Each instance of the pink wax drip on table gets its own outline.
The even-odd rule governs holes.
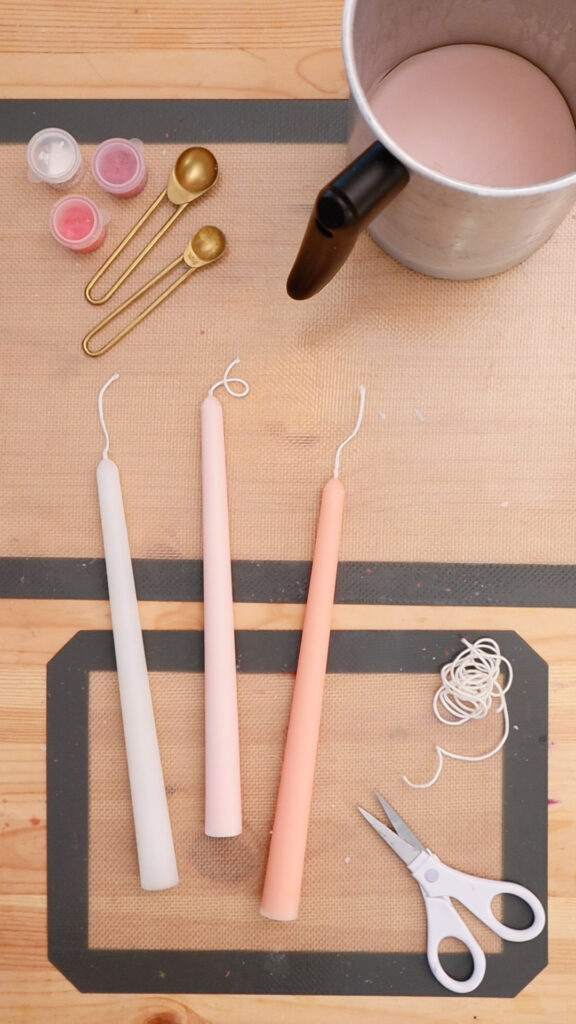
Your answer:
[[[497,47],[473,44],[459,44],[440,47],[412,56],[388,73],[371,92],[369,101],[375,117],[397,145],[412,158],[431,170],[468,184],[508,188],[532,186],[576,172],[576,128],[569,108],[561,92],[548,76],[529,61],[514,53]]]

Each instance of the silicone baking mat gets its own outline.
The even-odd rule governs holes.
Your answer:
[[[138,889],[110,634],[80,632],[48,665],[49,952],[52,960],[83,990],[446,994],[426,968],[424,911],[416,885],[360,818],[355,804],[372,805],[376,786],[442,858],[462,869],[526,883],[544,899],[546,887],[546,666],[513,630],[498,635],[517,672],[510,696],[513,732],[502,756],[478,765],[450,765],[426,794],[406,788],[399,776],[428,777],[434,767],[433,743],[442,742],[430,710],[440,665],[461,647],[456,609],[468,605],[553,607],[574,605],[576,540],[572,470],[574,428],[571,264],[574,226],[570,218],[540,252],[518,269],[485,281],[462,283],[427,280],[393,263],[365,236],[341,274],[318,298],[299,305],[286,298],[284,284],[315,193],[345,159],[345,106],[337,102],[211,102],[201,103],[6,103],[2,107],[4,184],[0,190],[3,334],[2,575],[4,596],[81,600],[106,598],[94,475],[102,447],[96,412],[97,391],[114,371],[121,375],[105,398],[112,456],[120,467],[139,597],[148,602],[201,600],[199,402],[235,356],[252,392],[240,403],[224,397],[235,599],[256,604],[304,602],[319,498],[338,444],[355,423],[360,382],[368,387],[362,432],[341,458],[347,494],[336,602],[349,606],[387,604],[413,607],[414,631],[346,629],[334,631],[301,916],[289,927],[259,919],[258,906],[299,639],[291,629],[259,631],[256,609],[252,629],[237,634],[246,824],[239,842],[211,843],[202,836],[202,645],[199,633],[160,631],[145,635],[182,883],[173,893],[145,894]],[[201,223],[215,223],[227,233],[228,253],[221,262],[197,274],[157,312],[99,361],[81,352],[81,336],[103,315],[83,300],[83,287],[102,259],[164,185],[178,153],[191,143],[211,146],[222,168],[218,185],[192,208],[144,263],[127,292],[175,257]],[[100,193],[88,174],[78,188],[110,213],[109,240],[94,254],[79,257],[59,248],[46,231],[53,191],[25,181],[24,143],[34,130],[53,122],[77,135],[87,161],[95,143],[110,135],[143,137],[150,179],[143,195],[124,202]],[[546,963],[546,940],[502,946],[481,930],[490,965],[479,995],[513,995]],[[418,605],[453,605],[456,632],[418,631]],[[477,752],[499,738],[501,725],[497,715],[452,743]]]
[[[199,490],[199,405],[234,357],[253,390],[245,401],[224,400],[233,554],[238,561],[309,559],[319,491],[332,470],[335,448],[356,421],[359,383],[368,386],[362,438],[342,455],[342,476],[347,492],[342,561],[557,564],[576,563],[572,438],[576,436],[573,261],[575,223],[569,218],[548,244],[521,266],[498,277],[470,283],[427,279],[396,264],[365,235],[342,272],[317,298],[298,304],[287,297],[284,286],[316,191],[345,160],[345,104],[304,102],[221,104],[200,104],[5,104],[1,115],[5,133],[18,130],[20,142],[3,145],[0,305],[2,312],[2,466],[0,555],[84,559],[102,555],[93,477],[102,446],[96,411],[97,390],[114,371],[121,375],[105,402],[112,454],[122,474],[133,556],[145,559],[198,559],[201,553]],[[217,186],[192,206],[118,294],[118,301],[177,256],[201,224],[216,223],[228,237],[228,253],[221,261],[197,273],[156,312],[106,356],[92,361],[81,351],[81,338],[111,307],[91,308],[82,295],[85,283],[165,184],[178,153],[193,143],[211,145],[221,168]],[[141,196],[126,201],[105,195],[87,175],[78,187],[110,213],[109,238],[100,250],[83,256],[62,249],[48,234],[48,212],[59,193],[26,181],[24,137],[57,118],[84,139],[83,154],[88,162],[95,142],[110,134],[143,135],[150,180]],[[141,240],[171,211],[167,203]]]
[[[385,793],[442,858],[475,874],[525,880],[546,899],[546,664],[514,633],[492,633],[518,674],[510,692],[512,735],[501,758],[464,766],[449,763],[435,788],[423,794],[403,784],[400,774],[429,778],[437,730],[431,726],[430,702],[437,683],[437,666],[460,649],[460,637],[443,631],[335,631],[332,638],[325,710],[299,920],[284,925],[259,917],[259,901],[300,634],[288,632],[237,632],[245,828],[237,839],[213,840],[203,835],[202,642],[201,633],[160,631],[144,634],[180,872],[180,886],[164,893],[144,893],[139,889],[110,634],[82,631],[49,663],[48,675],[50,951],[53,960],[81,990],[259,992],[446,995],[431,976],[425,959],[426,929],[423,901],[404,868],[369,830],[357,812],[358,803],[374,806],[374,785]],[[513,996],[545,965],[546,937],[524,944],[500,943],[476,921],[474,925],[488,954],[488,973],[477,994]],[[494,738],[495,723],[484,723],[450,747],[458,752],[482,751]],[[466,974],[468,957],[447,947],[448,970]]]

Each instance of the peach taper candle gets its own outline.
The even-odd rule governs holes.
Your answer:
[[[354,432],[340,444],[336,454],[333,476],[328,480],[323,489],[298,661],[274,820],[261,903],[261,915],[275,920],[288,921],[296,919],[298,915],[308,831],[325,680],[344,506],[345,489],[339,478],[339,463],[341,450],[358,432],[364,411],[365,389],[360,387],[360,409]]]

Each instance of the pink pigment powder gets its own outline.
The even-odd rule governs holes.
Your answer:
[[[66,206],[58,218],[57,226],[59,233],[63,239],[70,241],[79,241],[88,237],[91,233],[94,227],[95,219],[92,209],[85,204],[73,201]]]
[[[106,235],[106,223],[97,207],[89,200],[81,196],[68,196],[59,201],[51,210],[50,219],[50,226],[52,234],[62,245],[79,252],[92,252],[102,244]]]
[[[428,168],[451,178],[470,184],[509,188],[535,185],[566,176],[576,171],[576,128],[569,107],[555,84],[536,66],[518,55],[496,47],[472,44],[444,46],[415,55],[400,64],[382,79],[369,96],[370,105],[378,121],[394,141],[411,157]]]
[[[118,138],[113,138],[105,141],[98,146],[93,155],[91,165],[94,178],[101,187],[108,192],[122,198],[126,198],[136,195],[144,188],[147,180],[147,173],[141,150],[141,145],[135,141]]]
[[[134,176],[138,166],[135,154],[124,147],[123,149],[109,149],[103,153],[99,168],[102,175],[110,184],[121,185],[131,180]]]

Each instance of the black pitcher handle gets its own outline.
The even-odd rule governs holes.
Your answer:
[[[287,291],[291,298],[299,300],[308,298],[320,291],[334,277],[349,255],[361,230],[386,206],[407,183],[409,178],[406,168],[377,141],[360,155],[319,193],[300,248],[287,282]]]

